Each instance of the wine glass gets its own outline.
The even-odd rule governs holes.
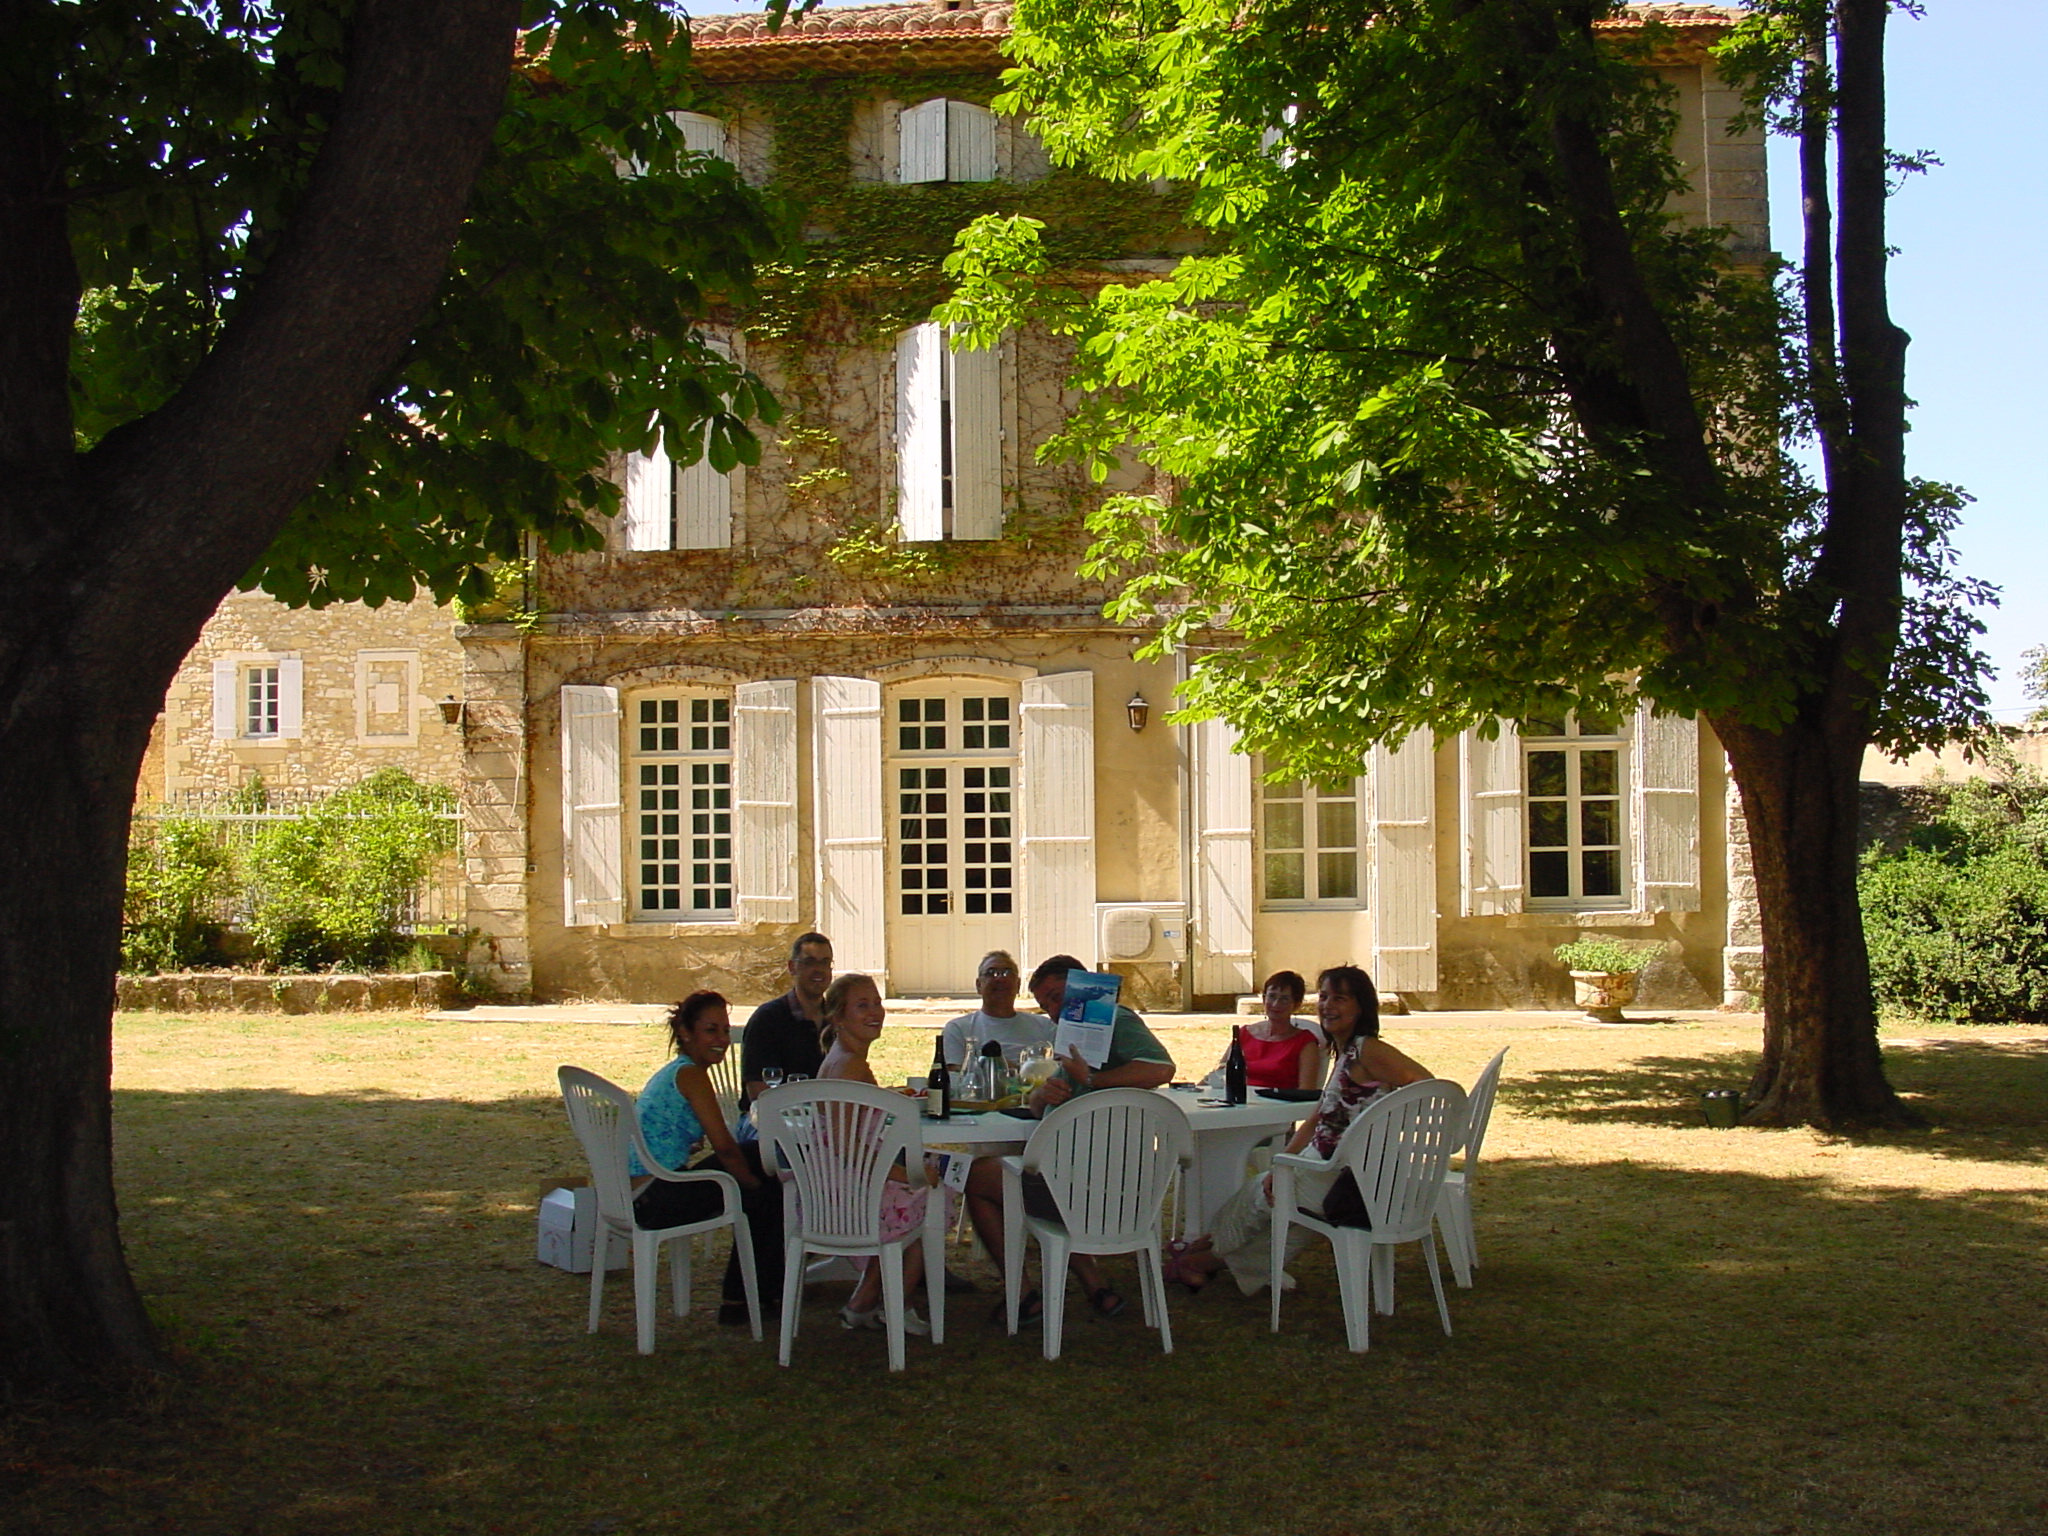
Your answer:
[[[762,1068],[761,1079],[767,1088],[771,1090],[781,1085],[785,1077],[784,1068],[770,1066]]]

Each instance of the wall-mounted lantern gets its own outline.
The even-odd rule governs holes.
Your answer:
[[[1150,705],[1141,693],[1134,693],[1126,706],[1129,727],[1134,732],[1142,732],[1148,723]]]
[[[466,714],[466,700],[457,700],[452,695],[438,702],[437,707],[445,723],[450,726],[458,726],[464,722]]]

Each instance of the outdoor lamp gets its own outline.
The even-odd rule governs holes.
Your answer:
[[[1149,720],[1149,704],[1141,693],[1134,693],[1126,706],[1129,727],[1134,732],[1142,732]]]
[[[451,726],[455,726],[463,721],[466,709],[466,701],[456,699],[451,695],[438,702],[437,707],[445,723]]]

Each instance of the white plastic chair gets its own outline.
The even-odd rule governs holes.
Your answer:
[[[762,1323],[749,1228],[741,1207],[739,1186],[731,1176],[719,1170],[679,1171],[664,1167],[648,1148],[637,1120],[635,1095],[596,1074],[565,1064],[557,1072],[567,1114],[588,1161],[600,1217],[591,1276],[588,1331],[595,1332],[599,1325],[606,1271],[604,1259],[611,1231],[629,1238],[638,1353],[653,1353],[655,1330],[655,1288],[661,1251],[668,1247],[674,1315],[683,1317],[689,1309],[694,1237],[729,1226],[738,1255],[753,1338],[762,1339]],[[718,1186],[724,1199],[721,1215],[664,1229],[643,1229],[635,1222],[628,1154],[630,1150],[657,1179],[673,1182],[709,1182]]]
[[[1323,1235],[1332,1242],[1350,1350],[1363,1353],[1369,1346],[1369,1322],[1377,1288],[1380,1311],[1393,1311],[1393,1248],[1404,1242],[1421,1241],[1445,1334],[1452,1332],[1435,1246],[1435,1216],[1450,1155],[1461,1139],[1466,1103],[1465,1091],[1454,1083],[1430,1078],[1370,1102],[1346,1130],[1331,1160],[1285,1153],[1273,1160],[1273,1253],[1271,1265],[1271,1328],[1279,1331],[1288,1230],[1297,1223]],[[1299,1171],[1328,1171],[1333,1165],[1351,1170],[1370,1222],[1369,1228],[1340,1226],[1297,1206],[1294,1182]]]
[[[881,1266],[890,1370],[905,1369],[903,1248],[912,1240],[922,1240],[932,1343],[943,1342],[945,1202],[942,1191],[926,1184],[918,1102],[897,1093],[859,1082],[824,1080],[781,1085],[755,1101],[754,1112],[761,1137],[787,1168],[796,1187],[798,1216],[788,1224],[779,1361],[788,1366],[798,1321],[807,1254],[816,1253],[841,1258],[872,1256]],[[900,1158],[913,1184],[929,1188],[922,1227],[885,1243],[881,1236],[883,1186]]]
[[[742,1092],[741,1065],[742,1030],[732,1030],[730,1046],[724,1058],[709,1070],[708,1074],[719,1102],[729,1124],[737,1118],[738,1104]]]
[[[1163,1203],[1176,1173],[1193,1162],[1193,1137],[1184,1111],[1161,1093],[1128,1088],[1100,1090],[1075,1097],[1047,1112],[1019,1156],[1004,1157],[1005,1278],[1008,1332],[1018,1332],[1026,1231],[1037,1239],[1041,1252],[1044,1358],[1057,1359],[1061,1349],[1068,1262],[1071,1254],[1137,1254],[1144,1321],[1159,1330],[1163,1352],[1172,1350],[1161,1254]],[[1043,1177],[1061,1217],[1057,1222],[1025,1213],[1023,1178],[1028,1171]]]
[[[1464,1138],[1460,1149],[1463,1153],[1462,1168],[1447,1171],[1437,1213],[1437,1221],[1458,1287],[1471,1288],[1473,1270],[1478,1267],[1471,1204],[1471,1191],[1507,1048],[1499,1050],[1479,1075],[1468,1094]]]

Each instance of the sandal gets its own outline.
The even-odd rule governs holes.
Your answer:
[[[1176,1239],[1168,1243],[1162,1259],[1162,1276],[1164,1283],[1180,1286],[1191,1294],[1199,1292],[1206,1286],[1210,1277],[1207,1273],[1192,1269],[1186,1261],[1196,1251],[1187,1240]]]
[[[1036,1288],[1025,1292],[1020,1300],[1018,1318],[1020,1326],[1038,1322],[1042,1319],[1043,1309],[1042,1296]],[[998,1326],[1007,1325],[1007,1300],[997,1302],[990,1315],[990,1322]]]
[[[1103,1286],[1089,1293],[1089,1301],[1098,1315],[1105,1320],[1113,1319],[1121,1315],[1126,1309],[1126,1300],[1110,1286]]]

